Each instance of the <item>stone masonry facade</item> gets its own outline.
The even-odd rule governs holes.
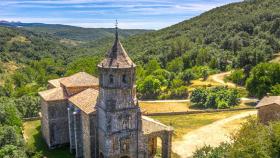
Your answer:
[[[157,140],[161,138],[162,158],[171,158],[171,149],[173,128],[172,128],[150,118],[142,115],[136,95],[135,74],[136,66],[128,56],[118,38],[117,27],[115,41],[112,48],[108,53],[106,57],[98,66],[100,74],[99,79],[84,72],[77,73],[71,76],[52,80],[49,81],[48,90],[40,92],[41,100],[41,110],[42,116],[41,120],[42,126],[42,134],[49,148],[53,149],[65,145],[69,145],[69,150],[74,154],[76,158],[151,158],[156,155],[157,147]]]

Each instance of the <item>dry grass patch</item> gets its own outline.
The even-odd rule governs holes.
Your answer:
[[[243,124],[248,121],[248,118],[250,117],[246,117],[244,118],[238,119],[230,122],[224,125],[223,128],[229,130],[227,131],[231,131],[236,132],[238,128],[239,130],[242,125]]]
[[[278,63],[280,62],[280,52],[276,54],[275,53],[274,58],[269,62],[273,62]]]
[[[198,79],[196,80],[192,80],[190,85],[188,89],[190,90],[188,91],[191,91],[196,88],[203,87],[210,87],[217,86],[221,86],[224,84],[219,83],[209,80],[204,81],[203,79]]]
[[[158,113],[175,112],[184,112],[189,111],[190,102],[188,101],[183,101],[178,102],[139,102],[139,105],[142,111],[147,114],[148,113]]]
[[[257,104],[256,101],[252,100],[241,100],[239,105],[233,108],[255,108],[256,104]]]
[[[68,39],[61,39],[59,42],[63,44],[69,45],[72,46],[77,46],[81,44],[82,42]]]
[[[17,36],[12,38],[11,39],[11,40],[7,42],[12,43],[16,42],[25,43],[30,43],[32,42],[25,37],[23,36]]]
[[[21,65],[14,63],[16,62],[0,62],[0,85],[3,85],[4,84],[4,80],[12,75],[20,66]]]
[[[163,116],[155,116],[151,117],[167,125],[169,125],[173,127],[175,131],[174,135],[174,139],[177,140],[182,138],[182,136],[193,130],[197,129],[201,127],[212,123],[219,120],[227,118],[240,113],[244,112],[244,110],[242,111],[235,111],[221,112],[207,113],[195,114],[183,115]]]

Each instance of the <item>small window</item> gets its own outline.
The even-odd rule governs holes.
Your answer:
[[[112,74],[109,75],[109,80],[110,84],[114,83],[114,79]]]
[[[127,76],[124,74],[122,77],[122,81],[123,83],[127,83]]]

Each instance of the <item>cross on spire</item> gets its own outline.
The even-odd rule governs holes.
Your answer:
[[[115,27],[116,31],[115,36],[117,42],[118,39],[118,22],[116,18],[116,20]]]
[[[118,22],[116,18],[115,27],[118,28]]]
[[[118,22],[116,19],[115,24],[115,40],[113,45],[111,49],[112,50],[109,50],[106,57],[98,66],[103,68],[107,67],[105,68],[129,68],[134,67],[136,66],[131,59],[130,59],[122,45],[119,39],[118,38]]]

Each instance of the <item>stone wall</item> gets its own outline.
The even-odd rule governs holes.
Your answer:
[[[41,127],[42,135],[48,146],[49,147],[51,146],[50,141],[49,125],[48,114],[48,106],[47,102],[45,102],[42,98],[41,100],[41,115],[42,113],[41,122]]]
[[[90,158],[95,157],[96,148],[95,144],[96,140],[96,122],[95,120],[96,118],[94,114],[89,114],[89,115],[82,112],[81,116],[82,118],[82,127],[83,151],[84,155],[83,153],[84,158]]]
[[[75,138],[74,123],[74,114],[73,114],[75,110],[75,109],[74,105],[70,104],[68,106],[68,120],[69,136],[70,147],[70,151],[72,154],[75,150],[76,146]]]
[[[83,122],[80,109],[75,108],[75,110],[73,114],[74,116],[74,125],[75,141],[75,148],[76,158],[83,158],[83,134],[82,136],[83,132],[82,123]]]
[[[69,137],[68,122],[67,107],[67,103],[66,99],[61,101],[55,101],[47,102],[43,101],[41,102],[42,122],[42,130],[43,136],[48,144],[49,148],[54,148],[61,145],[69,143]]]

